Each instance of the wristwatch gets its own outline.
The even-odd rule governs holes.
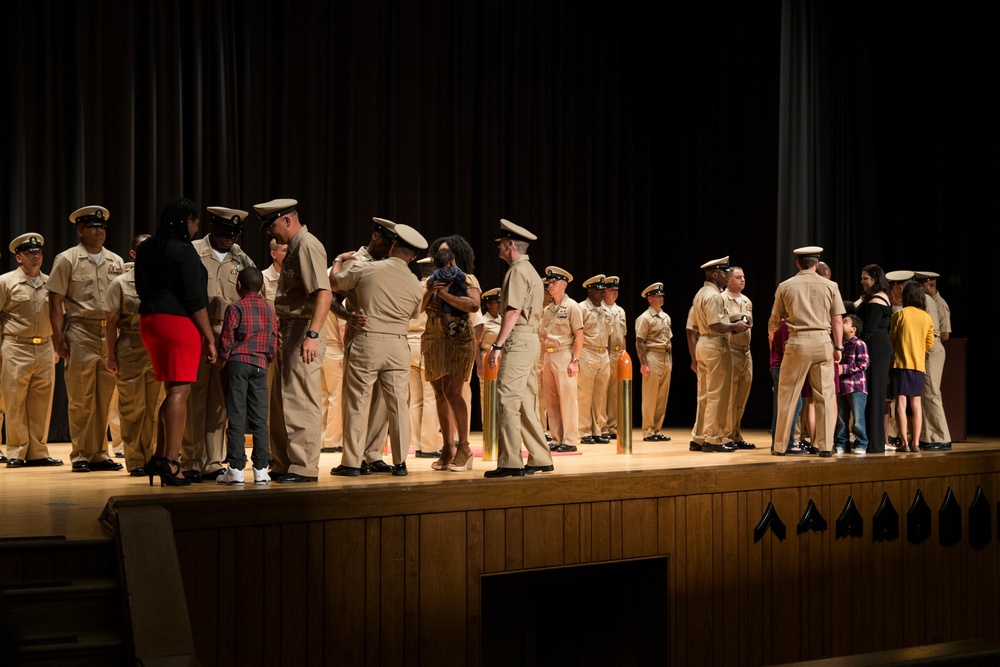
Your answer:
[[[573,358],[571,361],[571,363],[579,363],[579,358]]]
[[[839,351],[844,351],[845,348],[843,347],[836,347],[835,345],[834,350]]]
[[[307,338],[313,339],[317,339],[319,338],[319,334],[317,331],[311,330],[307,330],[306,335]]]
[[[502,350],[502,345],[497,345],[495,342],[491,344],[492,349],[495,350]]]

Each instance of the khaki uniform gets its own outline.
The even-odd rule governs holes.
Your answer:
[[[951,332],[950,310],[941,298],[946,310],[947,324],[943,320],[938,299],[925,294],[925,301],[927,312],[931,317],[934,329],[934,345],[926,354],[926,372],[924,389],[922,393],[922,405],[923,413],[922,422],[921,445],[951,443],[951,436],[944,409],[941,391],[941,383],[946,356],[946,352],[941,340],[941,332]]]
[[[206,353],[201,356],[196,382],[191,387],[187,409],[187,418],[181,452],[182,468],[196,470],[208,474],[223,469],[227,454],[225,433],[227,422],[225,395],[222,380],[222,366],[206,362]],[[219,345],[226,308],[240,298],[237,289],[237,275],[244,267],[255,267],[254,262],[235,243],[220,262],[207,236],[192,243],[208,275],[207,287],[209,302],[207,312],[215,337],[215,345]]]
[[[529,454],[527,464],[535,466],[552,466],[552,459],[536,409],[537,399],[537,387],[532,370],[539,357],[538,325],[542,319],[543,287],[542,282],[526,255],[522,255],[513,262],[506,273],[501,288],[501,316],[509,309],[521,310],[518,320],[504,344],[499,363],[497,384],[498,396],[498,468],[522,468],[521,447],[523,443]],[[572,310],[576,309],[572,300],[566,297],[562,304],[572,303]],[[573,420],[566,423],[575,427],[576,421],[573,414]],[[576,406],[575,392],[570,402]],[[565,376],[565,364],[562,371]]]
[[[749,395],[752,382],[753,369],[750,345],[752,329],[740,333],[731,333],[729,339],[732,372],[729,417],[728,416],[729,432],[727,439],[734,442],[742,442],[741,422]],[[738,301],[728,290],[722,291],[727,315],[746,315],[752,322],[752,301],[744,294],[739,295]]]
[[[697,409],[695,425],[692,434],[692,441],[698,444],[718,445],[727,443],[730,392],[731,394],[731,362],[728,341],[729,334],[720,334],[711,330],[710,325],[720,323],[728,323],[723,298],[719,289],[714,283],[706,281],[693,300],[692,320],[699,335],[696,347],[697,375]]]
[[[579,432],[584,436],[600,436],[607,432],[607,396],[610,377],[610,359],[608,355],[608,346],[610,338],[611,312],[603,303],[595,305],[588,297],[580,305],[583,322],[584,340],[580,363],[580,371],[578,379],[578,407],[580,422]]]
[[[53,347],[46,274],[39,274],[36,285],[21,269],[21,267],[0,276],[0,323],[2,334],[0,377],[0,405],[6,408],[7,454],[10,459],[38,460],[49,457],[47,438],[53,397],[55,370]]]
[[[343,466],[358,468],[362,463],[374,387],[380,387],[388,413],[389,434],[394,464],[404,463],[410,443],[410,428],[407,404],[409,389],[410,349],[406,339],[410,319],[418,316],[423,294],[420,283],[407,268],[406,262],[394,256],[378,262],[356,262],[336,275],[337,287],[352,291],[358,308],[362,308],[367,316],[367,323],[363,331],[356,332],[348,344],[345,369],[345,393],[348,397],[345,427]]]
[[[644,437],[659,435],[664,421],[672,371],[672,337],[671,318],[664,311],[657,312],[650,307],[637,318],[635,324],[636,338],[643,341],[645,353],[645,363],[649,368],[649,376],[642,376],[642,428]]]
[[[376,386],[371,393],[371,407],[369,413],[369,422],[365,445],[365,460],[370,463],[383,460],[383,455],[388,433],[388,413],[380,387]],[[353,257],[345,261],[342,265],[342,270],[347,270],[356,262],[368,262],[375,261],[368,252],[366,247],[362,246]],[[358,333],[348,321],[345,326],[344,339],[345,351],[344,368],[347,366],[351,339]],[[344,291],[347,297],[344,306],[349,311],[356,311],[357,295],[349,291]],[[355,400],[345,389],[343,395],[343,412],[345,424],[349,401]]]
[[[431,385],[424,377],[424,368],[421,350],[421,338],[426,326],[427,316],[426,311],[410,320],[407,331],[407,341],[410,352],[409,399],[411,442],[415,449],[427,453],[434,453],[441,448],[440,426],[437,411],[435,394]]]
[[[324,357],[322,377],[323,407],[323,449],[343,447],[343,423],[342,402],[344,347],[341,334],[341,321],[331,310],[320,334],[326,339],[326,349]]]
[[[118,405],[127,470],[144,467],[154,451],[155,426],[157,412],[161,398],[162,383],[156,381],[149,355],[140,338],[138,309],[140,301],[136,291],[134,269],[129,262],[126,272],[114,281],[104,298],[103,308],[106,312],[119,315],[115,352],[119,368],[116,381]]]
[[[627,328],[626,314],[623,308],[616,303],[607,307],[611,313],[610,337],[608,346],[609,366],[610,370],[608,390],[606,405],[607,423],[606,433],[617,434],[618,428],[618,402],[620,383],[617,378],[617,365],[621,352],[625,349]],[[627,428],[631,427],[631,416],[627,416]]]
[[[113,280],[123,273],[125,261],[119,256],[104,247],[99,262],[95,263],[82,243],[56,256],[47,286],[48,292],[64,295],[65,322],[63,335],[70,352],[65,368],[65,379],[69,408],[69,422],[72,445],[70,458],[73,463],[82,462],[97,463],[109,459],[107,448],[107,430],[109,407],[115,388],[115,377],[106,367],[106,348],[104,335],[103,300]]]
[[[552,303],[545,307],[542,316],[545,338],[543,343],[545,352],[543,379],[545,391],[545,402],[550,432],[553,437],[553,444],[577,445],[579,440],[578,376],[568,377],[567,370],[573,358],[574,332],[583,328],[583,319],[579,304],[567,295],[560,304]]]
[[[318,477],[320,452],[323,434],[322,413],[322,373],[326,339],[320,335],[316,360],[310,363],[302,362],[300,351],[315,310],[317,291],[330,289],[326,251],[318,239],[303,226],[289,243],[279,280],[275,301],[275,310],[280,322],[281,345],[275,366],[280,382],[270,404],[269,436],[273,461],[272,470],[280,474],[291,473],[307,477]]]
[[[794,415],[804,382],[808,378],[812,388],[816,414],[816,432],[814,445],[821,451],[832,451],[837,412],[834,378],[833,347],[830,330],[832,317],[843,314],[845,309],[836,283],[818,275],[813,271],[801,271],[796,275],[780,284],[777,289],[771,316],[786,319],[790,334],[786,343],[779,381],[774,445],[775,451],[784,452],[788,444]]]
[[[487,312],[480,315],[480,321],[483,326],[482,336],[479,346],[479,354],[480,358],[485,364],[485,357],[488,356],[493,344],[496,340],[502,325],[502,318],[499,314],[494,318]],[[480,396],[481,416],[485,421],[485,401],[484,382],[482,374],[478,374],[480,382]]]
[[[273,264],[263,271],[264,282],[262,288],[262,295],[273,310],[278,281],[280,273]],[[267,385],[268,397],[268,405],[270,405],[275,387],[277,375],[276,368],[273,360],[268,367]]]

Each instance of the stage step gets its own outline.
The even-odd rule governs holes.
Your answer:
[[[0,561],[6,564],[0,575],[0,595],[5,614],[16,634],[21,664],[98,665],[121,665],[125,655],[122,637],[122,600],[116,551],[111,540],[71,541],[57,538],[0,539]]]

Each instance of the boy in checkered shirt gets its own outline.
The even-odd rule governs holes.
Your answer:
[[[854,453],[861,455],[866,454],[868,445],[865,417],[867,394],[866,371],[870,362],[867,345],[856,336],[856,332],[862,327],[862,320],[854,314],[843,316],[843,350],[840,363],[837,364],[839,388],[838,399],[838,418],[834,441],[834,451],[838,454],[846,453],[849,443],[850,433],[849,424],[853,415],[853,431],[855,438]]]

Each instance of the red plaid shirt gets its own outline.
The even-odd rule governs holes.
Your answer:
[[[266,368],[276,355],[278,329],[277,320],[271,308],[259,294],[249,294],[228,306],[226,310],[220,344],[219,355],[223,361],[235,360],[262,368]]]
[[[867,344],[855,336],[844,343],[844,349],[839,367],[840,394],[847,394],[859,392],[867,394],[866,371],[870,365],[870,361]]]

